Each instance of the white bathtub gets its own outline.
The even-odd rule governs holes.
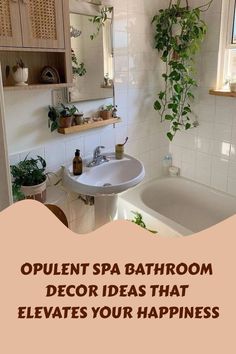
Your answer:
[[[132,210],[144,211],[145,215],[149,215],[153,218],[157,219],[161,224],[165,224],[169,229],[181,235],[187,235],[195,233],[205,229],[220,222],[236,213],[236,198],[224,193],[215,190],[203,185],[194,182],[181,177],[168,177],[149,182],[125,193],[120,198],[132,206]]]

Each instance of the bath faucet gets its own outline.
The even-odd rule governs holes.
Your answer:
[[[88,163],[87,166],[88,167],[92,167],[97,166],[104,163],[109,161],[106,156],[102,155],[101,154],[101,149],[103,149],[106,147],[102,146],[97,146],[94,151],[93,158],[93,160]]]

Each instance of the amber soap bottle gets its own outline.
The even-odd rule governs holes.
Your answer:
[[[75,153],[75,156],[73,160],[73,174],[76,176],[78,176],[82,174],[83,170],[82,158],[81,158],[80,154],[80,150],[77,149]]]

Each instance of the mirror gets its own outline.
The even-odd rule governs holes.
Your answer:
[[[113,30],[112,26],[113,22],[113,10],[111,7],[106,13],[106,19],[98,31],[98,23],[94,21],[95,16],[101,16],[101,7],[93,4],[86,3],[86,7],[82,2],[72,1],[70,7],[70,29],[71,37],[72,59],[73,87],[68,89],[68,101],[71,102],[111,98],[114,96],[114,88],[113,81],[114,77],[113,42],[112,38]]]

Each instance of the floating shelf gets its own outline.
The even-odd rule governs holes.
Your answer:
[[[209,90],[209,94],[212,95],[218,96],[229,97],[236,97],[236,92],[227,91],[217,90]]]
[[[60,128],[58,129],[58,133],[63,134],[71,134],[80,132],[88,130],[106,126],[113,124],[116,124],[121,122],[121,119],[119,118],[112,118],[106,120],[90,123],[85,123],[85,124],[73,126],[68,128]]]
[[[4,91],[8,91],[23,90],[41,89],[57,89],[64,88],[72,86],[72,84],[64,83],[60,83],[58,84],[31,84],[23,86],[4,86]]]

